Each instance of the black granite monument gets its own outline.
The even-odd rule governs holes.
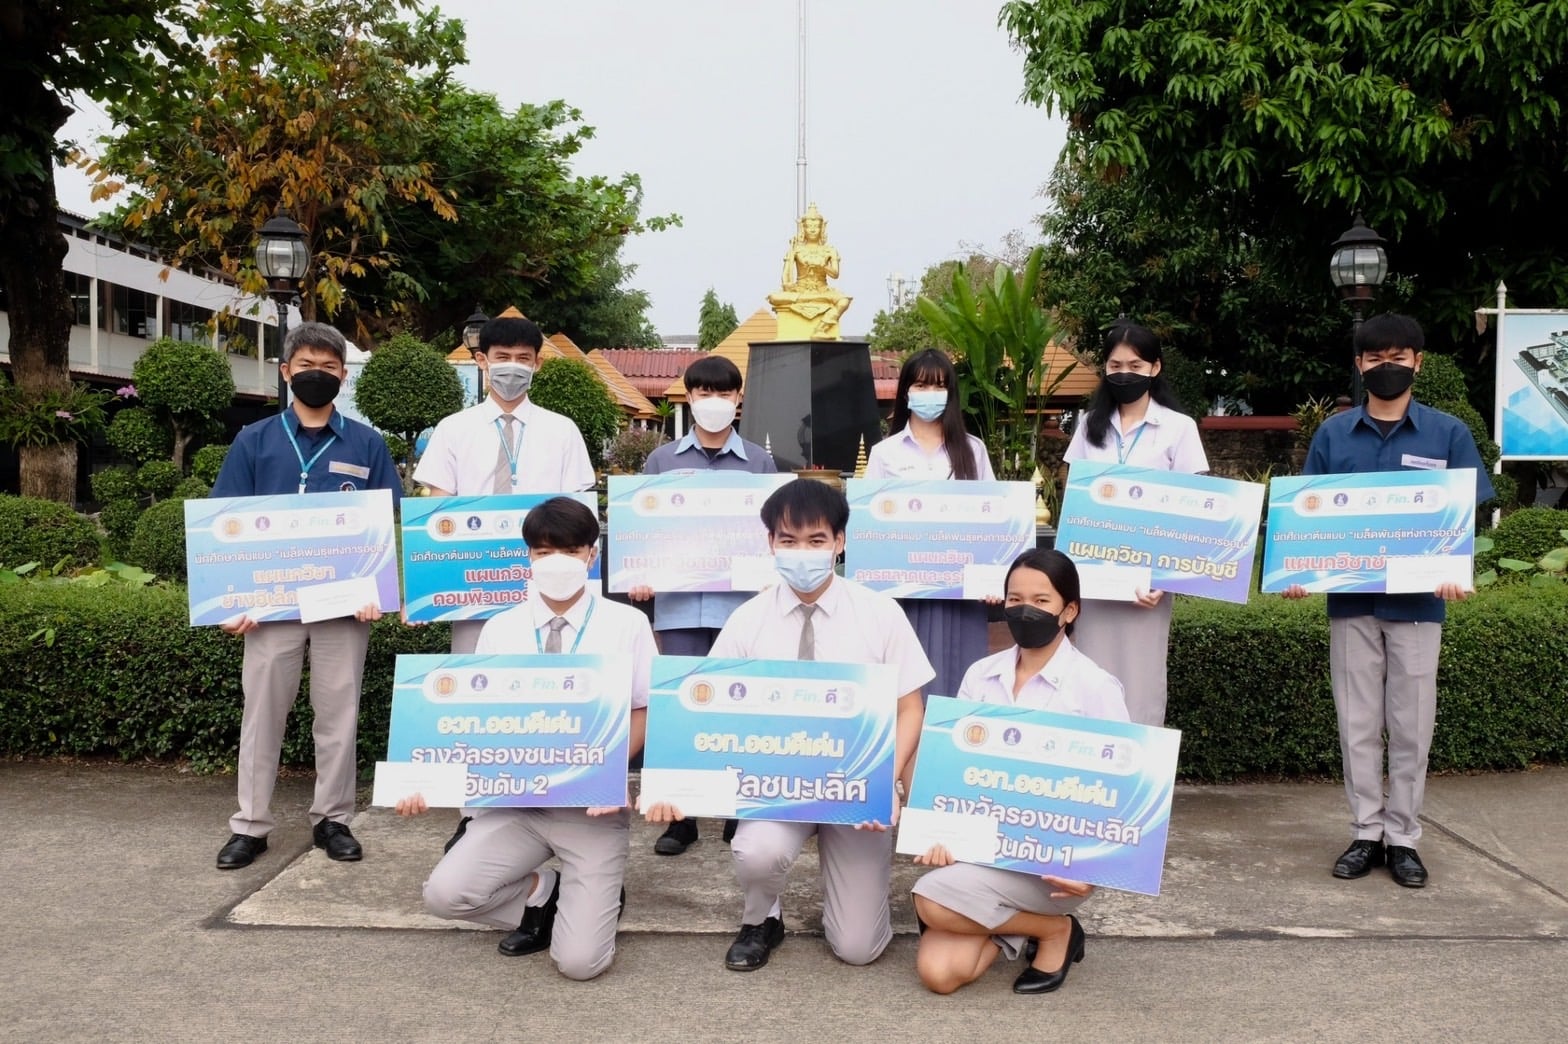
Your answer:
[[[868,342],[845,340],[751,343],[740,426],[742,437],[770,448],[780,472],[813,467],[844,473],[853,471],[861,438],[868,451],[881,437],[881,424],[877,405]]]

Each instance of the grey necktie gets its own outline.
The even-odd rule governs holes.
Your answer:
[[[797,657],[801,661],[810,661],[815,659],[815,652],[813,616],[818,607],[813,604],[806,604],[802,603],[799,607],[804,620],[800,634]]]
[[[510,414],[502,413],[501,442],[494,471],[492,492],[498,494],[508,494],[513,492],[511,456],[509,452],[514,446],[514,426],[517,422],[515,417]]]
[[[561,633],[568,621],[563,616],[555,616],[547,624],[549,629],[544,648],[545,653],[562,653],[562,640]]]

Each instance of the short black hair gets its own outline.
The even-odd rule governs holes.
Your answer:
[[[492,347],[528,347],[538,352],[543,344],[543,333],[536,324],[525,318],[501,317],[487,320],[480,329],[478,353],[486,353]]]
[[[333,326],[322,322],[308,321],[300,324],[289,330],[284,338],[283,351],[283,362],[289,362],[299,348],[310,348],[331,352],[340,362],[346,363],[347,344],[343,334]]]
[[[737,366],[730,359],[717,355],[708,355],[692,363],[686,370],[683,377],[684,385],[687,391],[700,390],[719,392],[741,391],[743,379]]]
[[[524,520],[522,531],[524,542],[530,549],[547,548],[555,550],[569,550],[587,546],[598,546],[600,531],[598,518],[593,511],[578,501],[569,497],[559,496],[550,499],[528,510]]]
[[[1045,574],[1063,601],[1063,607],[1078,603],[1081,614],[1081,592],[1079,576],[1074,562],[1065,554],[1057,550],[1036,548],[1025,551],[1009,566],[1004,583],[1004,596],[1007,584],[1014,572],[1021,568],[1028,568]],[[1067,623],[1063,630],[1070,636],[1073,630],[1073,623]]]
[[[1420,353],[1424,347],[1424,333],[1418,322],[1410,316],[1393,313],[1384,313],[1365,320],[1356,332],[1354,341],[1357,354],[1408,347]]]
[[[795,528],[806,528],[819,523],[828,525],[835,536],[845,533],[849,516],[849,505],[843,492],[815,479],[797,479],[786,483],[768,497],[761,508],[761,518],[770,536],[775,535],[780,525],[785,524]]]

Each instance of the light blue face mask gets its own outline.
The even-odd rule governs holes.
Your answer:
[[[948,398],[947,390],[938,390],[934,391],[909,391],[908,402],[910,412],[923,421],[931,422],[940,419],[944,413]]]
[[[813,591],[822,586],[834,573],[835,552],[830,548],[818,549],[779,549],[774,552],[775,569],[792,589],[803,594]]]

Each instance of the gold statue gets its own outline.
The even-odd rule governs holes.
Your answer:
[[[826,240],[826,223],[813,202],[799,221],[797,233],[784,260],[781,289],[769,295],[768,300],[778,318],[778,341],[791,341],[816,339],[835,340],[840,338],[838,320],[851,304],[851,299],[829,286],[827,280],[839,277],[840,255]]]

